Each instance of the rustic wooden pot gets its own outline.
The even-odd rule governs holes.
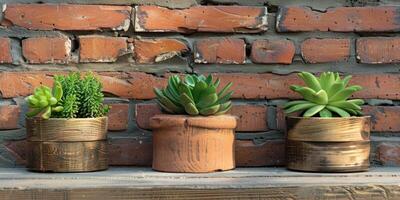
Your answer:
[[[46,120],[36,117],[26,119],[27,136],[28,146],[27,167],[29,170],[45,172],[84,172],[104,170],[108,168],[108,159],[106,135],[107,131],[107,117],[91,118],[77,118],[73,119],[57,118],[51,118]]]
[[[235,168],[234,141],[235,139],[236,117],[228,115],[212,116],[204,117],[200,116],[194,117],[183,115],[162,115],[153,116],[150,121],[150,125],[153,130],[153,162],[152,166],[154,170],[168,172],[190,172],[194,173],[230,170]]]
[[[292,170],[322,172],[348,172],[367,171],[369,167],[370,141],[370,116],[363,117],[333,118],[321,118],[313,117],[309,118],[299,117],[287,117],[287,141],[286,152],[287,168]]]

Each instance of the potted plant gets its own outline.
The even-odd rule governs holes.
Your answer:
[[[356,99],[348,100],[354,92],[360,91],[362,88],[356,85],[348,86],[351,76],[347,76],[341,79],[338,73],[328,72],[322,73],[319,78],[308,72],[302,72],[297,75],[305,82],[306,86],[291,85],[290,89],[300,94],[304,100],[296,100],[287,103],[284,107],[286,114],[295,113],[300,113],[302,117],[287,116],[287,165],[288,169],[306,171],[331,172],[343,172],[366,171],[369,167],[370,139],[370,116],[362,116],[361,107],[364,101],[360,99]]]
[[[219,78],[214,82],[211,74],[207,78],[202,75],[187,75],[183,81],[176,75],[169,77],[168,84],[164,89],[154,89],[158,103],[164,112],[169,113],[153,116],[150,121],[150,125],[153,131],[153,162],[152,166],[154,170],[169,172],[208,172],[235,169],[234,142],[235,136],[234,131],[236,124],[236,117],[229,115],[224,115],[232,106],[230,99],[233,92],[228,91],[232,84],[231,82],[218,92],[217,89],[220,83]]]
[[[34,171],[69,172],[80,172],[104,170],[108,168],[108,158],[106,146],[107,120],[106,115],[109,109],[103,102],[102,83],[90,72],[83,77],[77,72],[73,72],[66,76],[55,76],[52,89],[46,86],[40,86],[34,90],[34,94],[26,98],[27,103],[30,110],[26,115],[27,140],[29,145],[27,168]]]

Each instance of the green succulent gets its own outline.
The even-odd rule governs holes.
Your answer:
[[[302,112],[302,116],[307,117],[316,116],[318,113],[320,117],[333,117],[337,116],[342,117],[358,116],[362,115],[361,108],[360,106],[364,104],[363,99],[357,99],[347,100],[355,92],[360,91],[363,87],[356,85],[348,86],[351,76],[347,76],[341,79],[338,73],[330,72],[325,72],[321,74],[319,78],[315,77],[313,74],[306,72],[302,72],[297,75],[306,83],[306,87],[295,85],[290,86],[290,89],[300,94],[305,99],[288,102],[284,107],[286,115],[287,114],[295,112]]]
[[[64,109],[63,108],[60,103],[63,92],[60,82],[56,81],[55,81],[52,89],[46,86],[41,86],[35,89],[34,94],[27,97],[26,100],[31,111],[26,114],[27,117],[32,117],[36,116],[40,114],[43,119],[48,119],[52,116],[52,112],[60,112]]]
[[[231,82],[225,86],[218,92],[217,92],[220,82],[218,78],[214,83],[212,75],[206,77],[202,75],[186,75],[184,80],[181,80],[178,75],[169,76],[167,88],[162,89],[154,88],[158,103],[163,110],[168,113],[175,114],[203,115],[205,116],[212,115],[218,115],[226,113],[231,108],[232,104],[229,100],[234,91],[228,91],[232,84]]]

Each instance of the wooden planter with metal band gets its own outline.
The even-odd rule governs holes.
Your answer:
[[[369,167],[370,141],[370,116],[363,117],[333,118],[322,118],[312,117],[308,118],[300,117],[287,117],[287,143],[286,152],[287,168],[294,170],[320,172],[348,172],[367,171]]]
[[[83,172],[103,170],[108,169],[107,136],[107,117],[91,118],[76,118],[72,119],[58,118],[51,118],[46,120],[36,117],[26,119],[27,139],[29,145],[27,167],[29,170],[46,172]]]
[[[185,115],[157,115],[151,118],[150,125],[153,131],[153,169],[158,171],[173,172],[208,172],[229,170],[235,168],[234,142],[235,140],[236,117],[228,115],[212,116],[205,117],[201,116],[194,117]]]

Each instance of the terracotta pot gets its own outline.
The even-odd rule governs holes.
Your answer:
[[[106,138],[107,128],[107,117],[93,118],[77,118],[73,119],[55,118],[44,120],[38,117],[26,119],[27,135],[27,139],[29,147],[27,152],[28,156],[27,168],[30,170],[45,172],[49,171],[54,172],[83,172],[103,170],[108,169],[107,136]]]
[[[208,172],[229,170],[235,168],[234,143],[235,137],[236,117],[228,115],[212,116],[206,117],[200,116],[194,117],[183,115],[157,115],[150,119],[150,125],[153,130],[153,169],[158,171],[173,172]]]
[[[299,117],[287,117],[287,165],[288,169],[304,171],[325,172],[346,172],[367,171],[369,167],[370,141],[370,116],[364,117],[332,118],[321,118],[313,117],[309,118]]]

